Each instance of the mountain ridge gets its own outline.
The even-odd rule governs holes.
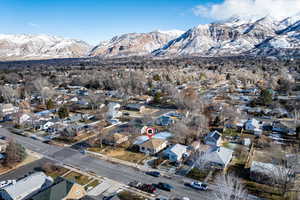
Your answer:
[[[207,57],[247,55],[256,56],[300,56],[299,50],[300,48],[300,14],[278,20],[268,16],[256,19],[245,19],[237,17],[233,17],[229,19],[208,24],[202,24],[189,29],[187,31],[175,30],[164,31],[158,30],[146,33],[128,33],[116,36],[108,40],[100,42],[97,46],[92,46],[80,40],[63,38],[58,36],[22,34],[16,35],[0,34],[0,60],[16,60],[66,58],[97,57],[106,58],[117,58],[137,56],[158,57],[168,57],[203,56]]]

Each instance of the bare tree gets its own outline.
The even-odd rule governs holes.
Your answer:
[[[1,94],[3,98],[6,101],[4,102],[10,103],[14,103],[19,96],[19,94],[17,90],[12,88],[13,87],[5,86],[1,86],[0,89]]]
[[[207,153],[204,151],[199,151],[199,150],[195,152],[194,155],[194,166],[197,168],[201,170],[206,169],[207,169],[209,162],[207,158]]]
[[[215,194],[215,200],[242,200],[246,199],[247,195],[246,189],[240,179],[236,177],[232,174],[229,174],[225,175],[220,175],[216,177],[215,181],[216,187]]]
[[[191,132],[190,130],[183,121],[178,121],[172,126],[171,126],[170,130],[173,134],[172,141],[175,143],[181,143],[185,144],[188,143],[188,139],[191,134]]]
[[[51,98],[53,96],[54,92],[50,84],[47,80],[48,79],[43,78],[39,78],[35,80],[34,81],[33,83],[35,88],[39,93],[41,97],[43,105],[44,103],[45,105],[45,102],[47,98]]]
[[[288,198],[287,194],[291,191],[293,190],[295,179],[295,174],[296,170],[300,168],[299,152],[293,148],[293,153],[289,154],[288,154],[283,150],[281,146],[277,145],[271,145],[268,158],[269,157],[272,159],[275,164],[268,166],[260,166],[261,170],[265,172],[265,174],[260,176],[260,179],[265,181],[266,180],[275,187],[279,189],[281,196],[282,199],[288,199]]]

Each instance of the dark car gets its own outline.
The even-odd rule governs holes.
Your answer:
[[[145,192],[151,193],[155,193],[156,191],[156,187],[152,186],[154,185],[148,184],[144,184],[140,186],[137,188]]]
[[[156,188],[167,191],[172,192],[170,191],[174,188],[169,184],[160,182],[159,183],[154,185]]]
[[[146,174],[154,177],[160,177],[161,176],[160,172],[154,171],[148,171],[150,172],[146,172]]]

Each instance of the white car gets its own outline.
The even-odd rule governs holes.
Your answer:
[[[208,188],[207,184],[200,182],[192,182],[188,185],[191,187],[198,190],[207,190]]]

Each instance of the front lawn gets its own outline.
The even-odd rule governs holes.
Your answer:
[[[101,147],[95,147],[87,148],[87,150],[93,152],[97,153],[101,153],[106,147],[104,144],[101,149]]]
[[[246,188],[250,194],[252,194],[265,199],[272,200],[281,200],[282,198],[279,194],[278,189],[271,186],[250,181],[246,181],[245,184]]]
[[[194,179],[200,181],[204,181],[207,176],[209,172],[208,170],[200,170],[197,168],[193,168],[186,176],[189,178]]]
[[[223,136],[229,136],[234,137],[235,136],[239,136],[242,134],[240,132],[234,129],[230,129],[228,128],[223,131]]]
[[[87,184],[90,180],[90,178],[89,177],[76,172],[72,172],[68,174],[63,178],[65,178],[69,180],[73,181],[81,185],[83,185]]]
[[[91,189],[96,187],[96,186],[100,184],[100,181],[99,180],[95,180],[93,181],[87,185],[85,186],[85,190]]]
[[[122,200],[146,200],[145,198],[134,193],[127,191],[124,191],[120,192],[117,196]]]
[[[115,148],[111,147],[107,147],[102,153],[108,156],[118,159],[130,162],[137,163],[142,161],[146,159],[148,157],[145,154],[141,153],[140,153],[129,151],[123,148],[119,148],[117,147]]]

